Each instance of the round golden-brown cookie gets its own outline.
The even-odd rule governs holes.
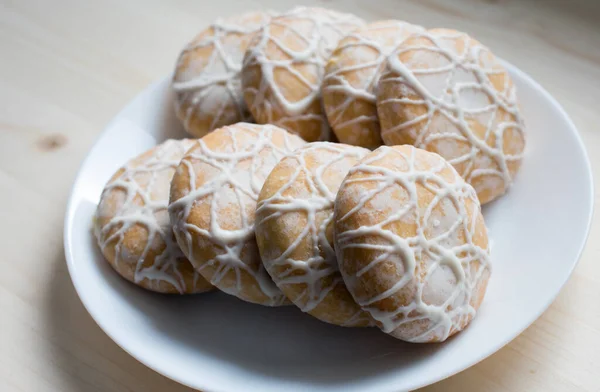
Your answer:
[[[172,87],[175,92],[175,104],[176,112],[188,133],[200,138],[214,129],[241,121],[252,121],[242,96],[240,72],[244,54],[252,37],[272,16],[267,12],[251,12],[225,19],[219,19],[196,36],[184,49],[178,59],[173,79]]]
[[[101,251],[111,266],[123,277],[141,287],[161,293],[197,293],[212,290],[212,286],[198,274],[194,270],[179,248],[174,238],[167,210],[169,195],[170,183],[176,168],[187,149],[193,145],[196,141],[187,140],[169,140],[134,158],[116,172],[108,182],[101,196],[94,219],[94,232]]]
[[[357,303],[370,313],[382,330],[400,339],[413,342],[439,342],[465,328],[473,318],[483,299],[490,274],[489,247],[486,227],[474,189],[462,179],[451,165],[437,154],[405,145],[391,147],[383,146],[370,153],[350,170],[339,190],[335,204],[335,248],[341,273],[348,289]]]
[[[506,192],[519,168],[525,146],[525,131],[518,104],[515,87],[505,68],[489,49],[464,33],[446,29],[433,29],[416,34],[407,39],[390,55],[386,69],[379,82],[377,104],[384,142],[389,145],[410,144],[439,154],[450,162],[456,169],[475,189],[482,204],[493,200]]]
[[[410,35],[424,28],[397,20],[386,20],[370,23],[352,32],[341,39],[326,65],[322,89],[324,108],[329,122],[337,138],[340,142],[372,149],[376,148],[383,144],[381,139],[379,121],[377,116],[376,99],[375,93],[378,79],[386,58],[400,43]]]
[[[172,180],[169,212],[177,241],[198,272],[219,289],[246,301],[269,306],[285,305],[289,302],[272,281],[262,264],[255,238],[255,212],[258,195],[265,180],[275,165],[285,156],[306,142],[276,126],[238,123],[214,131],[202,138],[182,159]]]
[[[356,304],[347,290],[340,275],[333,246],[333,209],[336,193],[348,170],[369,151],[360,147],[324,142],[313,142],[300,148],[277,164],[265,182],[260,194],[256,214],[256,236],[263,263],[273,280],[289,299],[303,311],[325,322],[349,327],[373,325],[370,316]]]
[[[273,19],[253,38],[245,55],[242,72],[243,95],[250,111],[257,123],[272,123],[284,128],[308,141],[331,140],[332,135],[321,106],[321,84],[325,63],[341,37],[363,24],[362,20],[352,15],[319,8],[298,7]]]

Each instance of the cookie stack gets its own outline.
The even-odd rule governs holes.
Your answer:
[[[255,12],[215,22],[186,46],[177,63],[173,81],[176,111],[188,133],[201,139],[170,140],[131,160],[112,177],[102,194],[95,218],[95,234],[104,256],[120,275],[144,288],[163,293],[198,293],[217,289],[248,302],[274,307],[292,304],[324,322],[347,327],[376,326],[393,337],[412,342],[438,342],[467,327],[483,300],[490,274],[490,250],[481,205],[506,193],[519,167],[525,146],[524,129],[514,86],[506,70],[487,48],[466,34],[446,29],[427,29],[401,21],[382,21],[366,24],[359,17],[319,8],[299,7],[280,15]]]

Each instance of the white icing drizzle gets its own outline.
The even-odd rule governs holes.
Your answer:
[[[118,270],[120,263],[135,264],[134,281],[139,283],[147,279],[151,289],[160,290],[158,286],[159,282],[166,282],[173,286],[179,293],[192,292],[205,289],[196,285],[200,282],[207,286],[198,273],[193,272],[193,287],[186,287],[186,282],[180,268],[184,263],[189,263],[174,240],[172,230],[167,211],[170,180],[186,150],[194,144],[193,140],[186,139],[182,140],[169,140],[154,148],[151,155],[141,161],[139,157],[130,161],[122,168],[123,172],[118,177],[111,179],[104,189],[96,214],[94,234],[103,253],[107,252],[107,246],[115,242],[114,264]],[[147,237],[141,253],[122,244],[129,231],[136,227],[143,227],[147,232]],[[144,267],[149,252],[163,246],[164,250],[155,257],[153,265]],[[100,221],[110,217],[109,221],[100,228]],[[118,197],[119,193],[124,193],[124,198]]]
[[[404,41],[388,59],[388,70],[381,78],[379,86],[380,93],[378,104],[380,116],[384,110],[397,111],[402,105],[406,108],[422,106],[426,107],[426,113],[409,117],[408,121],[381,130],[385,142],[387,135],[409,131],[416,147],[428,149],[433,141],[440,147],[440,141],[448,141],[447,148],[434,149],[455,166],[466,163],[459,173],[469,182],[480,188],[475,182],[487,179],[503,181],[503,192],[511,185],[512,178],[508,163],[513,162],[518,164],[523,157],[522,153],[510,155],[504,152],[504,132],[510,129],[516,131],[524,141],[524,124],[519,110],[515,87],[506,71],[487,48],[464,33],[441,29],[435,29],[417,33],[409,40]],[[385,93],[387,84],[399,85],[403,96],[389,96]],[[473,120],[485,128],[484,137],[478,138],[468,120]],[[466,153],[457,156],[456,142],[466,142],[472,147]],[[501,91],[496,90],[489,79],[495,77],[503,77],[505,83]],[[414,54],[410,62],[402,62],[398,57],[409,51]],[[432,121],[437,113],[450,123],[446,125]],[[416,38],[428,40],[432,45],[419,44]],[[458,52],[460,41],[464,41],[464,51]],[[504,110],[509,116],[500,116],[499,109]],[[489,139],[495,135],[495,144],[490,145]],[[415,94],[421,98],[410,98]]]
[[[272,12],[253,12],[226,19],[218,19],[207,29],[185,47],[178,60],[172,86],[177,95],[175,102],[177,112],[181,114],[185,129],[190,131],[192,118],[197,115],[212,116],[212,122],[206,132],[219,127],[240,121],[248,121],[252,120],[242,96],[240,75],[244,53],[251,38],[259,29],[271,19]],[[194,51],[212,49],[208,58],[195,59]],[[212,30],[212,34],[206,33]],[[199,69],[193,68],[199,65]]]
[[[257,235],[262,235],[267,241],[267,249],[260,249],[263,262],[274,281],[303,312],[311,312],[340,284],[345,291],[333,247],[327,238],[327,228],[332,224],[334,203],[338,187],[349,169],[369,151],[359,147],[323,142],[313,142],[299,149],[277,165],[294,168],[283,185],[272,196],[259,200],[256,213],[257,217]],[[291,214],[299,214],[306,219],[306,224],[297,236],[286,238],[287,249],[281,253],[268,245],[268,235],[264,227],[270,223],[283,230],[281,241],[286,234],[285,225],[295,225],[288,230],[293,231],[299,222],[294,221]],[[354,313],[346,319],[343,325],[349,326],[370,324],[369,318],[352,300],[348,293],[349,303],[340,303],[345,309],[354,308]],[[310,246],[310,256],[305,259],[293,259],[291,255],[300,247]],[[336,315],[320,315],[324,321],[331,322],[330,317]],[[306,160],[317,161],[309,167]],[[325,178],[327,170],[335,170],[329,173],[329,178]],[[339,181],[335,179],[332,175],[339,177]],[[283,272],[277,273],[278,269]]]
[[[376,148],[381,144],[379,122],[375,105],[376,101],[376,89],[382,66],[389,55],[399,44],[411,34],[423,30],[423,27],[396,20],[388,20],[371,23],[350,33],[341,40],[328,63],[323,83],[323,95],[326,104],[325,109],[329,123],[334,130],[340,142],[356,145],[358,140],[366,138],[377,140],[378,144],[364,147]],[[364,114],[359,117],[352,117],[346,112],[356,100],[361,100],[370,104],[372,108],[371,112]],[[358,82],[348,81],[349,75],[360,74]],[[337,105],[334,97],[341,95],[345,96],[344,100]],[[344,128],[351,128],[347,132]]]
[[[287,300],[268,275],[259,257],[242,259],[242,251],[250,245],[255,247],[254,216],[248,214],[248,210],[254,211],[258,195],[266,177],[279,160],[304,143],[300,138],[272,125],[259,125],[244,123],[219,128],[210,135],[228,140],[216,149],[210,149],[202,138],[183,158],[176,174],[186,172],[190,180],[186,195],[170,203],[169,210],[175,234],[182,249],[201,274],[209,266],[216,267],[216,273],[211,276],[203,275],[214,285],[225,292],[251,302],[256,302],[245,294],[240,272],[245,272],[255,280],[260,290],[270,299],[263,305],[276,306],[284,304]],[[241,221],[241,226],[234,229],[224,229],[219,225],[221,210],[219,203],[227,202],[225,195],[225,190],[233,190],[236,199],[230,202],[239,207],[240,216],[229,218]],[[189,221],[191,210],[205,203],[210,205],[210,216],[208,227],[201,227]],[[203,239],[202,243],[215,248],[217,256],[209,260],[199,259],[194,251],[194,245],[199,243],[198,238]],[[232,286],[224,285],[222,279],[232,271],[236,277],[236,283]],[[203,167],[211,168],[202,172],[203,183],[197,183],[198,173]],[[237,135],[244,134],[252,136],[245,140]],[[278,138],[282,139],[282,143],[273,142]]]
[[[476,218],[480,213],[480,206],[473,188],[463,180],[449,164],[437,155],[407,146],[388,147],[382,146],[371,153],[351,169],[339,191],[335,210],[336,230],[335,245],[341,271],[347,286],[357,302],[382,324],[383,331],[413,342],[425,342],[436,338],[441,341],[445,340],[453,329],[459,330],[475,315],[476,310],[471,303],[472,297],[481,280],[490,271],[489,248],[483,249],[473,242]],[[356,296],[356,287],[367,272],[378,267],[382,263],[395,263],[397,271],[403,271],[402,276],[398,281],[385,284],[388,289],[369,297]],[[373,250],[379,253],[354,275],[348,274],[345,268],[344,251],[353,249]],[[402,290],[406,291],[414,287],[412,301],[405,306],[399,306],[392,311],[386,311],[377,306],[382,301],[395,302],[394,296]],[[375,201],[381,194],[402,187],[409,199],[404,201],[385,198],[387,209],[382,210],[376,209]],[[357,226],[352,220],[358,213],[367,214],[376,212],[381,214],[379,222],[373,225]],[[413,224],[417,227],[415,237],[405,237],[389,228],[393,224]],[[424,208],[418,205],[418,188],[425,189],[434,195],[430,204]],[[449,268],[456,282],[452,285],[448,279],[433,278],[435,272],[444,267]],[[423,331],[415,331],[412,321],[429,321],[429,327]],[[435,207],[444,207],[443,201],[449,202],[449,211],[443,211],[441,218],[433,216]],[[448,182],[438,173],[448,169],[455,173],[454,182]],[[424,296],[441,296],[444,302],[438,305],[425,301]],[[350,209],[342,217],[338,203],[348,203]],[[416,158],[418,150],[430,156],[425,160]],[[474,210],[468,212],[465,201],[471,199]],[[426,271],[420,271],[418,264],[424,260]],[[464,233],[464,241],[458,238],[459,233]],[[402,327],[414,329],[409,331],[402,331]],[[367,182],[371,187],[363,187]],[[380,276],[384,280],[390,277]]]
[[[302,122],[308,127],[311,122],[316,122],[320,128],[319,140],[330,140],[331,132],[325,116],[321,111],[315,112],[311,108],[315,101],[321,101],[321,84],[325,63],[341,37],[363,24],[362,20],[353,15],[319,8],[296,7],[290,11],[272,20],[257,33],[244,58],[242,81],[246,101],[255,118],[266,118],[266,123],[271,123],[287,129],[294,133],[303,134],[290,123]],[[288,97],[288,86],[277,84],[274,74],[276,70],[281,74],[284,70],[288,78],[293,78],[308,90],[307,94],[300,99],[292,101]],[[254,67],[260,68],[260,83],[258,89],[253,87],[248,79],[252,74],[246,70]],[[294,48],[286,45],[284,41],[294,36],[298,42]],[[268,54],[267,50],[272,50],[272,46],[285,55],[287,59],[280,55]],[[268,102],[266,98],[267,90],[275,97],[276,102]],[[280,35],[272,34],[273,30],[285,32]]]

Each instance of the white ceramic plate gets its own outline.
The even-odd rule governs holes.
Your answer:
[[[71,277],[83,304],[102,329],[119,345],[147,366],[183,384],[206,391],[247,391],[274,392],[299,390],[324,391],[395,391],[413,389],[438,381],[471,366],[498,350],[530,325],[551,303],[570,275],[584,246],[591,219],[593,196],[591,171],[584,147],[573,124],[558,103],[538,84],[513,66],[507,66],[517,85],[528,130],[528,145],[524,163],[513,187],[506,196],[483,209],[493,242],[493,273],[485,300],[477,316],[469,328],[443,344],[419,345],[403,343],[373,329],[348,329],[328,325],[301,313],[294,307],[274,309],[248,304],[219,292],[187,297],[170,297],[146,292],[120,278],[103,259],[90,232],[93,213],[105,182],[126,160],[167,138],[185,136],[173,111],[168,79],[150,86],[119,113],[100,137],[82,166],[73,188],[65,222],[65,252]]]

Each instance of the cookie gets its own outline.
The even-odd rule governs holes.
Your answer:
[[[99,246],[104,256],[111,266],[123,277],[141,287],[161,293],[197,293],[211,290],[214,288],[196,272],[179,248],[174,237],[167,210],[169,197],[170,183],[176,168],[187,149],[194,145],[195,141],[187,140],[169,140],[134,158],[116,172],[108,182],[102,193],[96,212],[94,222],[94,232]]]
[[[340,38],[363,24],[362,20],[352,15],[320,8],[298,7],[273,19],[253,38],[244,59],[242,73],[243,94],[250,111],[257,123],[272,123],[298,135],[307,141],[329,140],[333,137],[321,105],[321,85],[325,64]]]
[[[203,137],[182,159],[172,179],[169,212],[177,241],[198,272],[220,290],[249,302],[270,306],[284,305],[290,303],[275,285],[262,265],[255,237],[255,212],[258,195],[265,180],[275,165],[284,157],[305,143],[299,138],[276,126],[238,123],[214,131]]]
[[[323,142],[313,142],[300,148],[277,164],[265,182],[260,194],[256,214],[256,236],[263,263],[276,284],[293,303],[303,311],[325,322],[349,327],[373,325],[370,316],[357,305],[346,288],[339,272],[333,245],[333,210],[336,193],[348,170],[366,154],[369,150],[353,146]]]
[[[187,45],[179,56],[173,78],[172,86],[175,93],[175,107],[177,115],[188,133],[196,137],[200,137],[217,128],[242,121],[253,121],[242,97],[240,73],[244,54],[251,39],[258,30],[271,19],[271,14],[264,12],[251,12],[229,18],[217,20],[199,34]]]
[[[434,29],[418,33],[404,41],[388,59],[387,67],[379,82],[377,104],[384,142],[389,145],[410,144],[439,154],[451,163],[463,178],[474,187],[482,204],[492,201],[507,191],[520,167],[525,147],[525,127],[520,113],[515,86],[503,65],[488,48],[464,33],[446,29]]]
[[[487,231],[475,190],[461,178],[455,169],[439,155],[407,145],[390,147],[384,145],[370,153],[349,171],[337,194],[334,213],[335,235],[335,248],[340,269],[346,285],[356,302],[369,312],[381,329],[395,337],[410,342],[439,342],[464,329],[471,322],[483,300],[490,274],[490,261]]]
[[[374,149],[383,144],[376,107],[376,88],[379,77],[388,55],[405,39],[413,33],[423,30],[420,26],[394,20],[372,22],[354,31],[343,38],[339,43],[326,65],[322,89],[324,108],[329,122],[338,140],[343,143]]]

